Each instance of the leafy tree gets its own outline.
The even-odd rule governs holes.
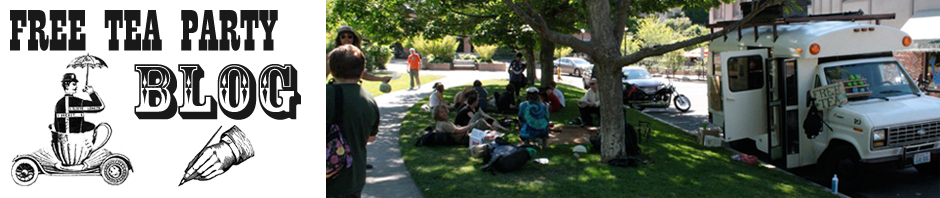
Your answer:
[[[556,48],[554,54],[554,58],[560,58],[568,56],[568,55],[574,50],[569,47],[563,47],[559,48]]]
[[[587,54],[594,60],[596,73],[598,79],[601,104],[601,119],[602,146],[601,153],[603,161],[626,156],[623,142],[624,120],[624,112],[615,109],[622,109],[622,87],[621,82],[622,74],[619,70],[623,66],[636,63],[648,57],[661,55],[673,51],[691,46],[717,38],[741,27],[742,23],[750,21],[760,12],[772,5],[779,5],[788,0],[765,0],[752,13],[745,16],[741,22],[736,22],[717,32],[678,41],[671,41],[661,45],[646,45],[636,52],[624,55],[621,50],[625,32],[624,28],[629,18],[639,14],[661,12],[671,8],[683,6],[687,8],[698,9],[713,7],[726,0],[585,0],[582,5],[587,14],[583,17],[590,30],[592,37],[592,41],[582,41],[568,34],[555,31],[545,19],[546,14],[534,9],[527,0],[500,0],[507,5],[543,38],[559,44],[570,46],[574,49]]]
[[[760,12],[772,5],[777,5],[794,0],[765,0],[740,22],[731,24],[721,31],[680,40],[673,40],[657,45],[642,45],[633,53],[625,54],[621,49],[632,44],[624,45],[625,29],[631,18],[644,14],[663,12],[672,8],[680,7],[693,10],[704,10],[733,0],[579,0],[557,1],[507,0],[461,0],[439,1],[409,0],[327,0],[335,4],[328,7],[327,24],[348,24],[360,29],[360,33],[375,42],[384,43],[414,36],[421,33],[430,38],[439,38],[445,35],[476,35],[486,40],[511,43],[503,46],[519,47],[524,53],[529,66],[529,77],[533,76],[534,50],[536,45],[540,45],[543,68],[553,54],[556,43],[589,55],[594,62],[599,85],[602,113],[602,159],[607,160],[625,156],[623,144],[624,116],[623,111],[614,110],[622,108],[621,67],[637,63],[645,58],[657,56],[715,39],[739,28],[743,22],[749,22]],[[583,41],[571,35],[577,27],[587,29],[593,37],[590,41]],[[551,71],[543,71],[543,75],[550,81]]]

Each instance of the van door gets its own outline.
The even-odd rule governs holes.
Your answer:
[[[724,104],[724,113],[725,141],[733,141],[748,138],[756,138],[760,135],[767,134],[767,104],[765,80],[765,61],[767,57],[767,49],[751,50],[744,51],[722,52],[720,55],[722,59],[721,66],[723,71],[721,84],[722,88]]]

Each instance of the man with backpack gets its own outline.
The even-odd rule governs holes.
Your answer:
[[[351,45],[343,45],[333,50],[328,56],[330,69],[335,81],[327,85],[327,128],[327,197],[360,197],[365,184],[366,172],[366,143],[374,141],[378,132],[379,120],[379,110],[372,96],[358,84],[364,72],[365,60],[362,52],[357,48]]]

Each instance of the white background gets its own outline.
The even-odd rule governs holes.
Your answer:
[[[0,16],[0,55],[3,59],[0,82],[3,92],[0,103],[4,106],[0,122],[3,126],[0,141],[0,167],[5,174],[0,175],[0,197],[38,196],[43,197],[175,197],[257,197],[261,196],[320,197],[324,195],[323,160],[323,81],[325,9],[322,2],[280,2],[268,1],[163,1],[141,2],[115,1],[30,1],[7,2]],[[241,64],[250,69],[256,79],[264,67],[270,64],[292,64],[298,72],[299,94],[303,97],[295,120],[276,120],[266,115],[258,103],[251,117],[243,120],[232,120],[219,111],[216,120],[183,120],[177,115],[168,120],[139,120],[133,112],[138,103],[138,77],[134,64],[162,64],[173,70],[178,82],[176,99],[182,101],[182,75],[178,70],[178,64],[199,64],[206,71],[201,86],[203,94],[217,99],[216,80],[221,69],[228,64]],[[106,61],[109,68],[91,70],[90,82],[106,104],[104,112],[86,115],[86,120],[94,123],[107,122],[113,127],[112,137],[104,148],[129,157],[134,170],[121,186],[110,186],[97,176],[76,176],[70,177],[41,175],[32,186],[22,187],[14,183],[9,173],[14,156],[50,147],[51,136],[47,126],[53,122],[55,103],[64,95],[59,82],[64,73],[76,73],[84,86],[85,69],[65,68],[72,59],[85,54],[97,56]],[[183,33],[179,10],[197,10],[201,30],[204,10],[213,10],[217,32],[221,29],[217,10],[278,10],[279,18],[273,29],[274,51],[261,51],[265,34],[261,27],[254,29],[255,51],[234,51],[180,51],[180,43]],[[26,51],[29,34],[28,24],[19,35],[21,51],[9,51],[12,28],[8,10],[31,10],[44,10],[48,18],[49,10],[85,10],[86,51]],[[225,130],[234,125],[240,127],[254,145],[256,156],[210,181],[192,181],[177,188],[187,164],[220,126]],[[104,10],[142,10],[141,22],[146,20],[146,10],[156,10],[163,51],[122,51],[108,51],[109,28],[105,28]],[[198,50],[198,32],[190,35],[193,50]],[[244,43],[245,32],[243,28],[236,28]],[[118,29],[118,39],[124,39],[124,29]],[[49,35],[51,23],[47,20],[45,30]],[[142,24],[137,31],[142,34],[146,25]]]

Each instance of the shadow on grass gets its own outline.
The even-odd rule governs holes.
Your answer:
[[[575,159],[570,151],[574,145],[554,145],[538,152],[534,158],[549,158],[550,164],[529,163],[522,169],[513,173],[490,175],[479,170],[482,160],[470,157],[467,147],[414,147],[414,141],[424,128],[433,124],[429,112],[422,111],[420,107],[428,102],[424,99],[411,107],[401,126],[401,144],[403,158],[410,173],[424,196],[429,197],[828,197],[832,195],[797,178],[775,171],[731,161],[729,152],[719,148],[706,148],[696,144],[693,136],[633,110],[626,110],[628,122],[635,123],[639,120],[650,121],[653,139],[649,142],[641,144],[644,156],[652,160],[651,164],[635,168],[626,168],[609,166],[602,162],[599,153],[592,153]],[[569,107],[556,114],[552,114],[552,120],[559,123],[563,120],[578,116],[577,108],[571,108],[585,91],[566,85],[559,85],[564,91]],[[490,92],[500,90],[505,81],[488,81],[483,83]],[[445,90],[445,99],[452,101],[452,95],[463,88],[458,86]],[[509,141],[515,141],[514,135]]]

